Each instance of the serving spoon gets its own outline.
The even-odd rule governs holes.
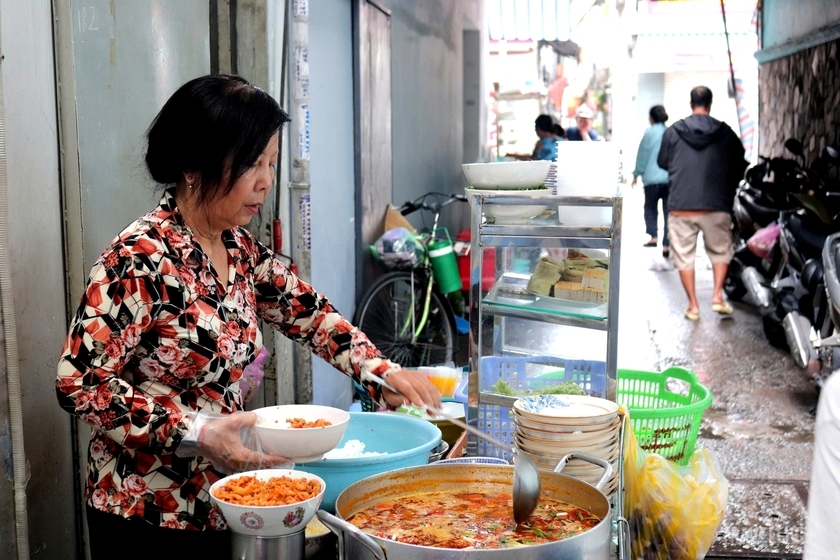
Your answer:
[[[500,448],[510,450],[514,456],[513,501],[513,514],[515,522],[519,524],[527,520],[536,508],[541,490],[540,473],[532,460],[523,454],[518,453],[517,449],[492,437],[433,406],[426,404],[425,408],[431,413],[444,419],[474,435],[483,439]],[[405,396],[381,378],[366,371],[363,377],[399,395]]]

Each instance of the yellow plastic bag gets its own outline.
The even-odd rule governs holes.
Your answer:
[[[625,515],[630,527],[632,560],[702,560],[715,539],[724,517],[729,486],[711,450],[698,448],[686,467],[669,461],[658,454],[645,451],[639,447],[630,422],[628,420],[625,442],[624,480],[625,488]]]

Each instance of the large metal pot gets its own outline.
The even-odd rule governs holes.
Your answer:
[[[556,542],[506,549],[481,549],[471,550],[438,548],[407,544],[380,538],[365,533],[345,520],[360,510],[385,500],[404,497],[419,492],[450,490],[461,492],[478,491],[493,487],[509,492],[512,487],[513,466],[472,464],[444,464],[405,468],[372,476],[350,485],[339,496],[336,502],[336,517],[322,510],[317,513],[319,517],[339,538],[339,559],[366,560],[457,560],[470,559],[493,560],[548,560],[607,560],[609,556],[611,525],[611,510],[609,501],[600,490],[611,476],[612,466],[599,458],[576,453],[565,456],[554,473],[541,473],[542,494],[547,498],[557,499],[585,509],[601,518],[600,523],[584,533]],[[598,464],[606,469],[596,488],[559,472],[571,458],[579,458]]]

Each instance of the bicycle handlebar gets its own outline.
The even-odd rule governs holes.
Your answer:
[[[398,210],[402,215],[408,215],[418,210],[423,209],[437,213],[443,208],[457,201],[465,202],[467,199],[465,195],[461,194],[449,194],[434,192],[429,192],[412,201],[405,202]],[[430,203],[426,202],[427,197],[436,197],[435,201]],[[441,203],[436,200],[440,197],[446,197]]]

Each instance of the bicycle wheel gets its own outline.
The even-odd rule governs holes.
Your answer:
[[[436,289],[432,290],[427,321],[415,340],[413,334],[416,324],[422,317],[427,284],[428,280],[421,275],[407,272],[390,272],[375,282],[362,298],[355,314],[354,323],[379,349],[388,358],[404,367],[417,367],[454,361],[455,351],[455,327],[454,314],[447,300]]]

